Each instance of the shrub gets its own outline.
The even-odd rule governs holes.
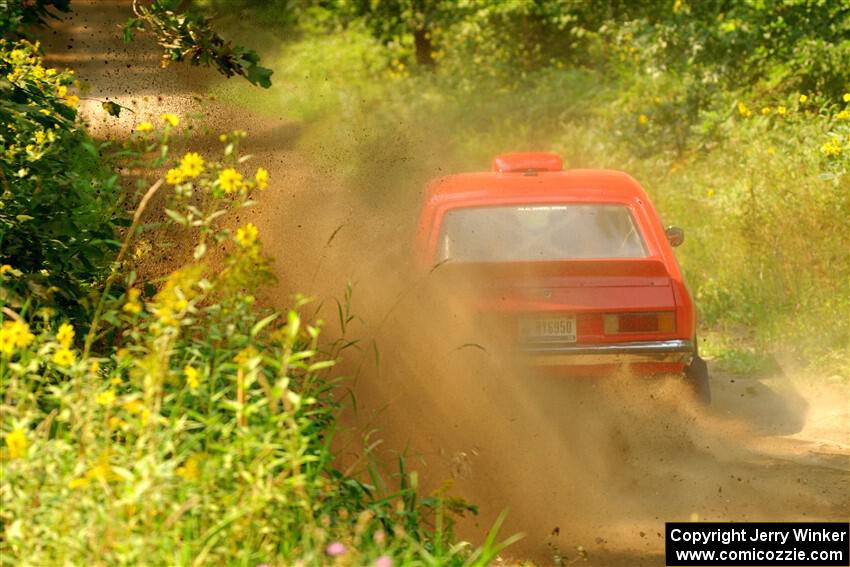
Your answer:
[[[116,251],[115,230],[122,222],[117,174],[107,166],[101,153],[105,148],[93,140],[76,121],[78,95],[73,94],[74,73],[43,68],[37,42],[0,40],[0,192],[0,265],[4,266],[2,302],[17,308],[52,307],[77,320],[90,308],[90,296]]]

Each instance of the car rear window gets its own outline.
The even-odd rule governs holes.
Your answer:
[[[573,259],[636,258],[647,256],[645,245],[628,207],[620,205],[582,204],[520,205],[453,209],[444,216],[437,252],[438,261],[446,260],[475,262],[534,261]]]

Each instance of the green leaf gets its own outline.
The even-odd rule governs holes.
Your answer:
[[[270,69],[253,64],[245,68],[245,75],[248,81],[263,88],[271,88],[271,76],[274,72]]]
[[[165,209],[165,214],[177,223],[181,225],[188,226],[188,220],[182,215],[176,211],[169,209]]]
[[[278,318],[279,314],[275,313],[268,316],[263,319],[255,324],[251,329],[250,334],[251,337],[256,337],[259,332],[273,321]]]
[[[105,111],[110,115],[115,117],[119,117],[122,109],[122,107],[116,103],[111,101],[107,101],[102,103],[102,107],[104,111]]]

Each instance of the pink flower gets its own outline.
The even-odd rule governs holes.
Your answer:
[[[393,563],[392,558],[386,555],[381,555],[375,562],[374,567],[393,567]]]
[[[343,555],[346,551],[346,547],[340,542],[336,541],[330,543],[326,548],[325,552],[328,556],[335,557]]]

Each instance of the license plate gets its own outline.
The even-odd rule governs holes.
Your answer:
[[[576,319],[574,315],[572,316],[544,317],[520,319],[519,324],[519,333],[522,340],[527,342],[544,341],[576,342]]]

